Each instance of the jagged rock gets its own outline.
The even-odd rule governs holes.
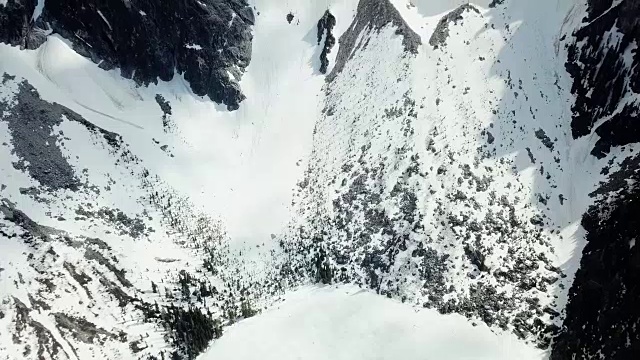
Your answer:
[[[59,34],[71,42],[78,53],[88,57],[105,69],[119,68],[122,76],[133,79],[140,84],[156,83],[158,78],[165,81],[172,80],[175,71],[184,75],[195,94],[203,96],[208,95],[213,101],[227,105],[228,109],[235,110],[244,98],[238,84],[239,77],[251,60],[251,27],[254,22],[254,15],[246,0],[204,0],[196,2],[187,0],[165,1],[150,0],[128,1],[88,0],[62,0],[45,2],[43,12],[36,21],[31,20],[37,0],[9,0],[6,7],[0,7],[0,41],[33,49],[41,45],[45,39],[44,32]]]
[[[356,42],[363,31],[368,28],[378,31],[384,27],[390,24],[396,28],[396,34],[401,35],[405,51],[417,55],[418,49],[422,42],[420,36],[412,30],[404,20],[395,7],[387,0],[360,0],[358,6],[356,15],[352,23],[345,33],[341,36],[339,41],[340,45],[336,59],[336,63],[330,74],[326,77],[328,82],[332,82],[342,70],[357,47],[363,46],[362,43],[356,45]]]
[[[323,47],[320,57],[321,65],[319,70],[321,74],[326,74],[329,64],[328,55],[331,51],[335,44],[336,40],[333,34],[333,29],[336,24],[336,19],[332,13],[328,9],[317,23],[317,31],[318,45],[320,45],[322,38],[325,37],[325,41]]]
[[[518,196],[495,195],[496,186],[513,186],[491,178],[499,175],[479,161],[475,165],[466,164],[460,153],[449,151],[447,139],[429,135],[426,155],[420,150],[402,143],[399,137],[410,138],[414,133],[411,119],[418,118],[414,102],[406,94],[403,105],[389,103],[373,112],[366,101],[367,91],[362,91],[361,117],[348,118],[354,103],[333,101],[343,93],[329,98],[323,121],[338,122],[347,117],[349,124],[360,124],[377,117],[384,120],[368,128],[352,132],[365,139],[348,150],[353,157],[335,164],[338,170],[333,178],[308,179],[311,174],[301,182],[301,188],[311,193],[321,190],[321,186],[330,182],[331,199],[313,198],[306,210],[310,213],[317,210],[310,222],[294,234],[295,242],[287,247],[283,245],[287,263],[278,268],[277,287],[285,282],[293,286],[309,280],[323,283],[350,282],[373,289],[384,295],[434,308],[444,313],[456,312],[514,332],[545,348],[559,329],[551,322],[562,314],[556,304],[540,300],[555,290],[552,284],[564,289],[559,279],[565,276],[549,262],[549,229],[555,224],[552,218],[527,212],[523,215],[515,213],[523,208]],[[603,185],[597,196],[607,196],[590,209],[583,222],[589,236],[582,267],[578,273],[571,294],[567,321],[553,354],[558,360],[572,356],[587,358],[600,353],[612,358],[632,356],[638,350],[638,314],[634,302],[638,297],[638,259],[636,241],[638,225],[638,161],[629,161],[623,172],[612,174],[612,181]],[[137,298],[150,290],[137,288],[138,281],[132,282],[137,273],[119,268],[118,245],[112,249],[99,239],[72,238],[66,235],[52,236],[53,231],[37,224],[12,205],[2,201],[0,211],[9,226],[17,225],[23,233],[16,235],[43,247],[55,243],[56,251],[51,247],[45,253],[52,259],[58,259],[66,246],[70,250],[79,249],[78,256],[57,261],[57,268],[45,268],[42,274],[59,271],[75,283],[73,289],[85,290],[90,300],[97,299],[101,292],[125,312],[133,310],[144,314],[146,321],[157,321],[166,331],[167,341],[173,341],[174,358],[194,358],[210,341],[222,333],[220,322],[193,303],[211,302],[224,305],[212,308],[230,323],[254,313],[248,293],[266,290],[253,283],[245,283],[231,277],[232,287],[225,286],[223,295],[206,300],[219,291],[181,271],[178,290],[163,288],[151,282],[152,293],[165,305],[154,305]],[[45,29],[73,35],[75,49],[95,60],[102,60],[104,68],[121,67],[127,76],[132,76],[138,61],[120,59],[121,40],[110,27],[118,21],[110,10],[114,6],[124,6],[126,16],[140,16],[143,32],[158,30],[149,22],[199,11],[201,4],[181,0],[159,6],[160,10],[135,12],[138,1],[122,1],[125,5],[100,1],[61,1],[50,5],[35,23],[30,21],[35,1],[8,0],[6,9],[0,9],[0,25],[16,26],[0,34],[16,45],[32,49],[43,42]],[[405,24],[388,0],[361,0],[355,20],[341,41],[337,64],[327,80],[331,81],[344,67],[350,55],[368,46],[368,42],[357,43],[358,38],[377,40],[374,33],[386,27],[398,30],[393,42],[402,39],[406,52],[400,60],[405,61],[418,51],[421,39]],[[29,118],[32,104],[47,115],[37,115],[35,120],[16,133],[34,131],[38,141],[50,139],[51,127],[59,124],[60,113],[67,114],[62,106],[41,102],[36,93],[19,94],[30,89],[24,83],[16,96],[18,104],[0,103],[0,113],[9,124],[13,137],[17,122]],[[592,153],[599,157],[605,156],[613,146],[636,141],[636,104],[629,103],[595,131],[600,137]],[[114,229],[136,238],[148,234],[143,221],[135,215],[129,216],[118,210],[99,205],[79,212],[83,219],[98,218],[108,223],[110,232]],[[134,51],[143,51],[143,57],[152,57],[147,74],[135,74],[136,82],[154,81],[150,73],[165,73],[158,68],[171,64],[189,70],[189,58],[183,59],[177,49],[181,44],[168,44],[169,50],[154,44],[148,51],[162,50],[151,55],[136,47]],[[81,329],[80,341],[88,343],[100,338],[102,329],[58,312],[50,314],[60,319],[62,338],[74,349],[72,332]],[[28,294],[32,309],[22,304],[16,313],[23,321],[17,335],[25,331],[46,334],[46,328],[28,319],[29,311],[47,310],[43,299]],[[321,59],[321,73],[328,70],[327,55],[336,41],[332,32],[335,19],[328,11],[318,24],[319,43],[325,37]],[[596,61],[618,63],[598,56],[616,58],[618,50],[600,53],[589,48],[590,42],[579,44],[586,53],[576,74],[590,71]],[[612,24],[606,11],[615,3],[592,0],[591,5],[605,20],[593,16],[585,39]],[[634,9],[636,1],[615,2],[616,24],[628,35],[637,30],[637,21],[631,16],[621,17],[620,11]],[[437,47],[446,44],[449,27],[463,16],[464,8],[457,16],[454,12],[445,17],[434,34]],[[395,89],[401,87],[412,67],[408,66],[390,77],[389,82],[371,83],[378,88]],[[384,124],[401,124],[386,131],[393,141],[388,143],[367,143],[366,138]],[[537,206],[535,199],[546,205],[551,196],[559,194],[545,188],[533,191],[534,197],[525,199],[525,208]],[[499,126],[493,133],[486,131],[487,142],[501,147],[508,134]],[[212,274],[228,264],[212,256],[204,260],[204,269]],[[611,99],[617,99],[617,78],[610,83],[595,74],[591,86],[599,84],[613,89]],[[228,69],[226,59],[219,64],[213,62],[206,75],[215,78]],[[179,205],[174,202],[165,206],[171,213],[172,230],[184,231],[174,224],[180,216]],[[84,24],[68,23],[83,17],[91,20],[102,38],[95,38]],[[206,53],[215,48],[198,43],[189,43],[187,54]],[[78,14],[54,13],[70,4],[89,4]],[[444,161],[422,168],[423,163],[417,161],[418,156],[436,155]],[[159,94],[156,99],[165,119],[172,114],[171,105]],[[457,181],[457,187],[447,187],[446,197],[428,196],[437,194],[434,189],[448,181]],[[29,166],[41,166],[37,161],[28,160],[24,148],[16,151],[16,155],[24,157],[23,168],[29,172]],[[534,134],[550,150],[554,150],[554,142],[540,129]],[[548,167],[549,156],[543,148],[538,155],[540,174]],[[144,350],[146,342],[132,339],[127,346],[134,353]],[[41,190],[31,187],[22,187],[19,194],[36,198]],[[55,286],[61,287],[62,283],[44,279],[41,283],[54,294]],[[166,266],[182,261],[171,257],[155,259]],[[448,281],[457,270],[465,288]],[[68,164],[60,163],[61,180],[65,176],[77,182],[73,175],[65,174]],[[108,141],[118,144],[118,136],[98,130]],[[205,6],[245,2],[206,0]],[[488,207],[484,220],[473,216],[482,206]],[[42,153],[56,150],[36,144],[31,147]],[[52,172],[46,168],[39,176],[45,184]],[[184,235],[197,241],[206,236],[199,232]],[[183,41],[182,35],[151,34]],[[175,305],[169,300],[174,294],[185,302]],[[180,11],[174,15],[159,13],[173,7]],[[168,150],[170,146],[153,139],[161,150]],[[520,101],[528,95],[521,89],[515,95]],[[348,78],[334,83],[348,89]],[[632,42],[626,39],[619,44],[624,51]],[[425,180],[439,174],[434,187]],[[6,74],[2,80],[3,85],[16,79]],[[537,162],[528,146],[526,150],[532,164]],[[234,17],[230,24],[242,20],[246,26],[248,20]],[[338,142],[326,141],[324,146],[339,146]],[[590,79],[576,77],[575,81],[589,83]],[[341,130],[324,136],[340,137]],[[98,45],[91,50],[84,40]],[[54,153],[53,165],[58,165],[58,154]],[[51,218],[64,220],[60,214],[54,213]],[[506,165],[497,167],[498,171],[510,170]],[[174,60],[165,59],[166,53],[176,56]],[[435,100],[427,97],[423,103],[432,104]],[[424,225],[441,230],[439,235]],[[287,14],[287,21],[291,23],[294,14]],[[502,0],[494,0],[490,6],[501,4]],[[159,201],[157,192],[149,201]],[[219,36],[213,31],[202,36]],[[474,127],[480,130],[482,123],[475,122]],[[467,134],[474,129],[463,128],[462,132]],[[327,213],[321,213],[327,199]],[[104,339],[114,339],[107,334],[102,334]],[[434,216],[427,224],[423,218]],[[449,105],[451,100],[445,97],[444,104]],[[69,119],[83,123],[83,118]],[[279,13],[277,20],[281,22],[283,13]],[[139,0],[142,7],[149,1]],[[228,101],[224,92],[221,102]],[[202,75],[199,68],[193,76]],[[226,89],[227,83],[216,84]],[[452,209],[447,206],[454,202],[456,207]],[[202,226],[210,221],[197,221]],[[387,44],[388,38],[377,44]],[[233,29],[228,36],[236,36]],[[204,248],[205,253],[215,250]],[[234,100],[236,93],[229,93]],[[439,96],[434,103],[440,104]]]
[[[33,27],[32,17],[38,0],[8,0],[4,6],[0,8],[0,42],[19,46],[23,48],[36,48],[41,45],[46,37],[45,32],[41,29]]]
[[[543,129],[539,129],[535,131],[535,136],[539,139],[540,139],[544,146],[548,148],[549,150],[553,151],[554,149],[554,144],[552,140],[548,137]]]
[[[170,103],[167,101],[165,99],[162,95],[158,94],[157,93],[155,99],[158,104],[160,107],[164,115],[162,116],[172,115],[172,111]]]
[[[435,49],[439,48],[440,46],[444,46],[449,35],[449,27],[451,23],[457,24],[457,22],[463,19],[463,14],[468,11],[473,11],[479,14],[479,10],[474,6],[468,3],[460,6],[454,10],[445,15],[438,23],[432,35],[429,40],[429,44]]]
[[[638,142],[640,141],[640,124],[637,120],[640,113],[640,104],[635,103],[625,105],[621,111],[617,113],[609,120],[600,125],[595,131],[599,138],[590,153],[598,158],[604,158],[610,151],[613,146],[625,145]]]
[[[576,31],[574,41],[569,47],[566,69],[574,79],[572,93],[577,97],[573,106],[572,131],[574,139],[590,134],[594,126],[599,119],[612,116],[595,130],[600,137],[593,150],[592,154],[600,158],[605,156],[612,146],[618,146],[640,141],[640,128],[636,119],[640,106],[636,100],[626,104],[622,111],[617,112],[629,92],[640,93],[640,57],[637,53],[631,57],[631,64],[626,64],[625,58],[627,50],[640,40],[640,21],[637,15],[640,10],[640,0],[627,0],[613,3],[609,0],[589,0],[588,14],[582,27]],[[609,31],[621,33],[620,41],[610,40]]]
[[[7,123],[12,136],[12,143],[16,154],[20,160],[14,164],[14,168],[26,171],[45,188],[52,190],[64,189],[77,190],[81,184],[74,171],[62,153],[57,144],[58,134],[54,133],[53,128],[61,123],[64,117],[71,121],[79,122],[90,130],[101,133],[107,142],[114,146],[119,144],[120,136],[97,127],[78,114],[67,108],[56,103],[52,103],[42,100],[35,88],[26,81],[18,83],[18,91],[15,95],[14,101],[8,102],[0,101],[0,114],[5,113],[0,118]],[[4,73],[3,83],[16,80]]]
[[[640,252],[635,243],[638,234],[640,211],[638,207],[640,190],[637,186],[640,160],[637,156],[625,160],[618,172],[609,175],[609,180],[591,195],[600,197],[583,217],[582,224],[587,232],[587,243],[583,251],[580,267],[570,290],[566,317],[560,334],[554,343],[551,358],[555,360],[596,357],[630,359],[640,353],[640,315],[636,302],[640,295]],[[572,93],[577,97],[573,106],[572,133],[575,138],[591,134],[594,126],[600,119],[611,116],[594,131],[599,137],[591,153],[598,158],[604,158],[613,147],[640,141],[640,128],[637,124],[638,103],[633,101],[624,103],[628,94],[640,92],[640,56],[636,53],[627,64],[626,51],[640,40],[640,23],[637,14],[640,9],[640,0],[628,0],[614,2],[607,0],[589,0],[588,14],[570,46],[566,68],[573,78]],[[610,32],[621,32],[620,41],[611,41]],[[603,174],[610,172],[607,165],[603,170]]]
[[[554,343],[551,359],[555,360],[576,359],[584,359],[600,357],[615,359],[633,359],[640,351],[640,308],[637,303],[640,298],[640,247],[637,242],[640,226],[640,175],[640,155],[624,161],[620,170],[611,176],[611,181],[602,185],[593,195],[604,196],[583,215],[582,224],[587,232],[587,243],[573,284],[570,290],[566,317],[560,334]]]
[[[38,347],[37,352],[39,358],[45,358],[45,353],[50,359],[63,358],[58,356],[61,355],[70,360],[70,356],[52,333],[44,326],[39,322],[33,319],[30,315],[30,309],[22,302],[14,296],[13,301],[16,311],[15,330],[16,332],[13,337],[14,344],[22,344],[24,339],[21,336],[29,336],[24,333],[30,330],[34,333],[37,340]],[[30,344],[25,344],[23,356],[28,356],[31,352]]]
[[[465,255],[467,256],[470,262],[478,268],[478,270],[485,272],[489,270],[485,263],[485,255],[480,252],[480,251],[476,249],[472,249],[470,246],[466,245],[464,248]]]
[[[115,340],[119,339],[118,335],[101,328],[83,318],[76,317],[61,313],[54,313],[53,316],[55,320],[57,327],[61,330],[70,332],[76,339],[85,343],[93,343],[96,341],[103,344],[105,340],[110,338]]]
[[[23,228],[31,234],[31,235],[47,239],[50,235],[59,233],[59,231],[50,227],[41,225],[34,221],[23,212],[15,208],[15,204],[8,200],[3,198],[4,199],[0,199],[0,214],[2,214],[5,219]]]
[[[488,144],[492,144],[494,143],[495,139],[494,135],[490,132],[487,131],[487,140]]]

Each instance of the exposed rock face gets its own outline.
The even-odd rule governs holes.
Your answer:
[[[336,19],[331,13],[328,9],[323,16],[318,22],[317,26],[318,32],[317,31],[318,43],[319,46],[324,36],[325,38],[325,42],[320,57],[321,62],[321,66],[319,70],[322,74],[326,74],[328,68],[329,62],[327,56],[331,51],[334,46],[336,41],[335,37],[333,33],[333,29],[336,24]]]
[[[421,37],[411,29],[394,6],[387,0],[361,0],[358,5],[356,17],[357,21],[354,21],[345,33],[340,38],[340,44],[334,68],[328,76],[327,81],[333,81],[342,70],[349,59],[350,55],[354,53],[354,49],[368,45],[362,43],[356,44],[359,35],[366,29],[372,29],[379,30],[390,24],[396,27],[396,34],[403,36],[403,43],[406,51],[410,53],[416,54],[421,43]]]
[[[588,359],[602,357],[609,359],[632,359],[640,353],[640,309],[637,304],[640,297],[640,243],[637,244],[640,224],[640,156],[624,161],[621,170],[613,174],[610,183],[604,185],[592,195],[600,195],[604,196],[598,203],[590,208],[583,218],[582,224],[588,234],[580,266],[570,293],[570,298],[563,332],[555,342],[552,359]]]
[[[640,123],[636,121],[638,105],[637,101],[625,99],[625,95],[631,91],[635,93],[640,93],[640,53],[633,52],[634,44],[640,41],[640,19],[636,16],[640,10],[640,0],[625,0],[613,4],[613,0],[590,0],[588,16],[584,20],[584,26],[575,33],[575,43],[569,48],[569,58],[566,65],[567,70],[575,80],[572,90],[576,97],[576,101],[573,107],[574,115],[572,122],[572,130],[574,138],[590,134],[597,120],[612,116],[595,130],[600,137],[591,154],[601,158],[605,156],[612,146],[623,145],[640,141]],[[616,112],[622,106],[622,111]]]
[[[586,359],[590,358],[633,359],[640,353],[640,311],[637,305],[640,298],[640,251],[636,243],[640,230],[640,189],[637,185],[640,178],[640,157],[625,159],[619,171],[610,175],[608,183],[604,183],[591,195],[600,198],[583,217],[582,224],[587,232],[587,243],[583,251],[581,263],[570,292],[567,314],[562,331],[553,346],[552,359]],[[583,27],[575,33],[575,43],[570,47],[567,69],[574,79],[572,91],[577,98],[573,108],[572,131],[575,138],[588,135],[594,131],[600,137],[591,152],[595,156],[601,158],[607,155],[613,147],[640,141],[640,124],[637,120],[639,104],[628,95],[640,92],[640,53],[631,51],[640,38],[640,22],[637,16],[640,6],[640,0],[625,0],[615,3],[610,0],[591,0]],[[594,130],[595,124],[602,119],[610,117]]]
[[[429,40],[429,44],[435,49],[446,44],[446,41],[449,35],[449,24],[453,22],[455,24],[463,19],[463,14],[468,11],[473,11],[479,14],[479,10],[472,5],[468,4],[463,4],[454,10],[445,15],[439,22],[437,26]]]
[[[75,50],[97,62],[105,69],[120,68],[123,76],[144,84],[156,82],[158,78],[165,81],[171,80],[176,72],[183,74],[194,92],[201,96],[208,95],[213,101],[225,104],[231,110],[236,109],[244,98],[237,82],[251,59],[251,26],[254,22],[253,12],[245,0],[161,1],[148,0],[126,1],[84,0],[67,0],[46,2],[42,13],[35,22],[31,20],[35,7],[36,0],[15,1],[9,0],[6,7],[0,9],[0,41],[29,48],[35,48],[43,43],[45,31],[59,34],[73,43]]]
[[[114,145],[118,143],[119,135],[98,128],[71,110],[56,103],[50,103],[41,99],[35,88],[25,81],[17,83],[14,77],[5,73],[0,84],[8,87],[13,85],[17,88],[15,101],[4,101],[0,98],[0,120],[6,121],[11,132],[14,151],[20,160],[14,163],[15,168],[25,170],[44,187],[50,190],[67,189],[75,190],[79,187],[80,183],[72,168],[56,143],[64,140],[64,133],[54,133],[54,127],[62,122],[63,118],[81,123],[89,129],[102,134],[106,140]]]
[[[32,330],[38,342],[37,353],[40,358],[46,358],[45,353],[49,358],[68,359],[72,358],[65,350],[53,334],[44,326],[39,322],[33,319],[30,315],[30,309],[22,302],[18,299],[13,297],[13,304],[16,311],[16,323],[15,328],[17,336],[14,337],[13,342],[20,343],[24,340],[19,336],[26,332]],[[31,348],[25,348],[24,356],[28,356],[31,352]]]
[[[31,48],[38,47],[31,45],[30,38],[31,40],[32,21],[31,19],[35,9],[36,4],[36,0],[26,0],[22,1],[14,0],[8,0],[4,7],[0,7],[0,42]]]
[[[96,342],[101,343],[105,343],[105,338],[119,340],[117,335],[98,327],[94,324],[84,319],[71,316],[61,313],[54,313],[53,316],[59,329],[69,333],[80,341],[87,343],[92,343]],[[121,336],[121,341],[126,341],[126,336]]]

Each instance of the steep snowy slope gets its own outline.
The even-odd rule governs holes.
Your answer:
[[[564,71],[568,47],[573,44],[572,32],[579,26],[585,7],[567,1],[491,3],[488,8],[464,4],[447,14],[428,16],[427,3],[412,6],[401,1],[361,1],[351,28],[341,37],[338,60],[325,88],[325,109],[314,130],[314,146],[307,174],[299,189],[299,219],[294,222],[288,244],[291,277],[325,282],[351,282],[419,306],[438,309],[442,313],[459,313],[516,334],[544,349],[561,330],[567,298],[584,247],[583,215],[593,200],[590,195],[605,178],[602,169],[620,164],[626,152],[636,153],[636,147],[614,148],[605,156],[591,156],[593,146],[603,141],[594,136],[576,139],[572,136],[572,80]],[[629,325],[627,348],[638,342],[635,330]],[[577,346],[567,355],[590,356]]]
[[[301,158],[308,151],[323,78],[318,76],[319,48],[316,42],[316,23],[326,9],[326,5],[309,6],[296,13],[296,23],[288,24],[283,16],[291,9],[270,4],[257,19],[253,61],[241,83],[248,98],[241,109],[231,113],[205,98],[197,97],[179,72],[171,81],[143,87],[122,78],[119,70],[106,71],[74,51],[71,43],[55,33],[34,51],[0,44],[2,135],[2,250],[0,254],[2,290],[0,346],[3,357],[107,358],[143,358],[174,353],[191,358],[222,331],[220,327],[253,313],[267,293],[281,287],[269,274],[275,272],[268,257],[276,244],[271,236],[286,227],[293,188],[303,169]],[[336,3],[334,8],[349,17],[354,5]]]
[[[0,8],[0,359],[194,358],[211,345],[204,358],[231,359],[263,357],[316,358],[425,358],[545,358],[594,358],[631,358],[638,346],[637,284],[637,198],[636,57],[637,24],[628,14],[637,9],[636,1],[498,0],[469,3],[457,0],[252,0],[182,0],[173,2],[66,0],[58,1],[6,0]],[[446,329],[459,335],[443,338],[433,329]],[[603,337],[610,326],[619,326],[615,336]],[[335,284],[327,287],[295,289],[310,284]],[[376,329],[364,336],[363,323]],[[281,344],[294,350],[279,354]],[[597,315],[606,310],[606,323]]]
[[[2,349],[12,358],[20,354],[33,357],[86,358],[99,356],[127,358],[136,353],[142,357],[169,349],[169,344],[178,348],[192,345],[192,339],[182,345],[181,335],[171,324],[187,313],[179,310],[159,317],[159,306],[186,306],[191,292],[179,292],[178,277],[185,286],[188,280],[209,292],[216,287],[223,291],[224,281],[216,285],[188,279],[187,273],[203,270],[202,259],[208,258],[211,271],[221,262],[225,262],[224,272],[233,268],[215,252],[223,249],[224,231],[216,221],[192,209],[191,202],[160,179],[152,161],[143,162],[132,150],[151,156],[170,159],[172,154],[150,136],[142,137],[149,143],[132,149],[121,136],[90,123],[79,113],[51,102],[60,98],[84,111],[86,116],[98,123],[95,114],[100,112],[107,121],[131,129],[145,130],[143,126],[115,116],[119,112],[84,104],[113,104],[101,98],[69,98],[73,93],[64,91],[64,80],[71,80],[67,85],[84,85],[84,90],[107,90],[101,96],[133,102],[132,94],[142,97],[134,87],[122,87],[113,77],[91,70],[91,65],[70,50],[60,39],[52,38],[35,53],[22,53],[15,49],[4,48],[4,71],[26,75],[49,99],[45,100],[28,81],[5,73],[3,80],[3,135],[2,180],[3,290]],[[59,68],[53,60],[46,61],[46,70],[37,66],[39,60],[49,57],[53,51],[57,59],[66,57]],[[153,111],[158,131],[154,135],[163,136],[160,107]],[[76,81],[68,76],[57,77],[60,71],[75,66]],[[168,328],[167,337],[163,337],[162,324]],[[208,326],[214,320],[200,319]],[[151,104],[153,95],[146,94]],[[93,83],[92,74],[99,77]]]
[[[313,155],[300,192],[300,221],[289,244],[297,263],[324,282],[339,281],[356,282],[383,294],[446,313],[460,313],[512,331],[544,348],[560,327],[566,294],[583,241],[578,223],[584,210],[583,197],[595,184],[598,166],[596,158],[587,162],[583,144],[571,142],[567,78],[560,76],[565,57],[559,40],[569,3],[551,1],[543,6],[519,2],[496,8],[463,5],[451,15],[422,17],[418,8],[395,6],[406,14],[398,13],[389,2],[361,1],[352,27],[341,37],[337,65],[327,79],[324,114],[315,126]],[[546,14],[549,8],[557,9],[553,15]]]

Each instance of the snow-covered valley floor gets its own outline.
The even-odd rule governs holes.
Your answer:
[[[542,359],[547,356],[544,352],[528,346],[510,333],[495,333],[484,324],[473,323],[459,315],[443,315],[432,309],[416,309],[410,305],[380,296],[353,286],[329,286],[325,287],[305,287],[287,294],[284,299],[259,316],[241,322],[229,328],[224,336],[213,344],[198,360],[232,359],[237,360],[327,360],[390,360],[394,359],[413,360],[527,360]]]

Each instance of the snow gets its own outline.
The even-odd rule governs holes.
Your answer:
[[[104,128],[121,134],[136,148],[135,152],[152,170],[162,171],[162,177],[189,196],[209,213],[224,218],[227,229],[232,238],[261,243],[271,238],[269,234],[281,232],[290,218],[291,190],[300,178],[305,166],[303,160],[309,152],[313,127],[320,105],[318,96],[324,83],[315,66],[319,55],[314,27],[326,8],[324,3],[290,2],[289,6],[299,8],[297,15],[300,25],[290,26],[282,16],[289,11],[286,3],[262,1],[255,4],[261,12],[256,21],[252,61],[240,85],[247,98],[238,111],[230,113],[205,99],[195,96],[179,74],[171,82],[138,89],[133,82],[119,78],[117,71],[104,72],[93,63],[75,53],[64,39],[53,36],[39,50],[19,52],[7,49],[18,62],[2,59],[15,74],[30,73],[29,80],[41,91],[43,98],[62,103]],[[159,109],[154,100],[155,93],[161,93],[171,103],[176,121],[178,136],[167,136],[158,125]],[[328,3],[344,21],[339,22],[342,30],[349,26],[356,5],[354,1],[341,0]],[[139,141],[140,137],[160,139],[169,143],[175,156],[174,161],[158,155],[156,150]]]
[[[367,45],[352,54],[340,76],[330,85],[331,93],[325,97],[325,106],[335,114],[322,116],[316,121],[307,187],[299,204],[300,217],[293,222],[313,233],[314,225],[335,213],[334,201],[340,200],[362,164],[384,169],[383,175],[370,182],[372,188],[384,189],[383,198],[401,180],[409,158],[397,155],[406,150],[419,155],[420,171],[425,172],[415,184],[419,208],[425,216],[423,232],[412,233],[412,244],[421,243],[448,255],[453,265],[446,275],[446,285],[464,296],[476,283],[489,283],[500,292],[514,296],[522,311],[530,306],[519,296],[534,296],[541,304],[562,311],[584,247],[584,231],[580,224],[582,215],[594,200],[588,196],[603,179],[600,170],[615,155],[616,149],[607,159],[599,160],[588,154],[596,138],[571,139],[571,79],[563,70],[567,55],[558,40],[580,20],[581,8],[566,0],[538,2],[512,1],[504,8],[490,9],[479,5],[479,14],[470,11],[456,24],[451,24],[446,46],[435,50],[427,42],[444,12],[454,9],[460,2],[437,2],[443,7],[435,13],[425,13],[419,6],[427,6],[427,1],[410,7],[407,1],[391,0],[411,27],[421,36],[423,44],[415,59],[406,56],[400,40],[391,26],[363,36],[358,40]],[[509,237],[505,247],[498,234],[476,234],[481,245],[492,250],[485,262],[490,269],[508,269],[519,265],[508,255],[512,251],[544,255],[567,275],[545,290],[533,289],[526,295],[513,284],[504,284],[470,266],[460,245],[460,233],[450,225],[443,212],[468,216],[465,221],[482,223],[490,211],[495,214],[506,209],[491,200],[491,194],[512,204],[523,229],[532,229],[526,234]],[[400,288],[399,293],[418,307],[430,297],[421,280],[412,275],[412,247],[398,254],[390,274],[385,274],[384,281]],[[322,234],[329,248],[348,251],[349,234],[358,237],[356,223],[364,215],[357,211],[344,232],[334,229]],[[406,93],[416,104],[415,120],[408,118],[415,132],[408,136],[403,134],[404,117],[395,120],[380,115],[404,102]],[[454,181],[463,178],[462,164],[468,165],[478,177],[488,176],[492,179],[487,192]],[[480,205],[472,210],[469,204],[450,199],[459,190]],[[383,234],[372,234],[367,247],[385,247]],[[372,205],[394,215],[399,210],[387,201]],[[537,230],[529,221],[536,215],[545,215],[545,225]],[[538,231],[549,240],[549,244],[538,243],[531,234]],[[544,144],[538,134],[540,129],[554,143],[552,148]],[[553,276],[542,266],[530,276]],[[492,146],[487,145],[486,130],[497,139]],[[545,320],[561,326],[562,316]],[[446,177],[439,176],[436,169],[446,168]],[[346,174],[342,169],[347,163],[353,166]],[[490,149],[490,155],[483,155],[479,148]],[[293,243],[299,238],[295,232],[291,237]],[[434,149],[425,146],[434,141]]]
[[[111,30],[112,30],[112,26],[100,10],[97,10],[97,12],[104,22],[109,28]]]
[[[31,20],[32,22],[38,19],[42,13],[45,4],[45,0],[38,0]],[[0,1],[1,4],[3,2],[1,1]],[[5,1],[7,0],[3,0]]]
[[[454,360],[471,359],[504,360],[519,359],[524,360],[543,359],[545,354],[524,344],[511,334],[495,333],[483,324],[474,325],[462,316],[440,314],[436,311],[427,309],[417,310],[410,306],[349,286],[341,287],[304,288],[287,295],[282,302],[256,317],[244,320],[228,329],[221,339],[214,341],[210,349],[197,359],[202,360],[226,359],[243,360],[261,359],[266,360],[326,360],[358,360],[373,359],[386,360],[401,359],[405,360],[446,359]]]
[[[424,17],[428,17],[436,15],[442,15],[452,10],[461,5],[469,3],[485,8],[491,3],[491,0],[478,0],[474,1],[462,0],[401,0],[397,1],[393,0],[394,3],[397,9],[401,11],[405,8],[410,9],[415,8],[420,15]]]
[[[230,139],[237,152],[227,157],[228,163],[207,181],[207,188],[217,188],[216,195],[209,201],[224,205],[220,212],[225,219],[228,231],[235,237],[261,243],[273,233],[281,233],[291,216],[290,209],[293,189],[300,178],[305,167],[305,159],[310,150],[312,132],[315,120],[320,110],[320,100],[317,96],[324,84],[314,65],[319,55],[316,39],[316,24],[326,8],[322,2],[289,1],[287,5],[283,2],[257,1],[255,5],[260,13],[256,20],[252,60],[241,82],[242,89],[247,97],[237,112],[229,114],[221,113],[215,121],[231,125],[231,133],[221,134],[211,145],[210,136],[216,135],[203,133],[201,129],[193,129],[205,137],[203,145],[211,146],[218,142],[223,143],[220,150],[211,153],[229,152],[228,146]],[[329,2],[343,18],[350,19],[355,7],[354,1],[342,1]],[[289,25],[283,17],[292,9],[296,9],[296,17],[300,25]],[[220,127],[211,130],[216,134],[220,134]],[[221,172],[226,174],[224,178],[217,176]],[[343,27],[349,26],[345,21]]]
[[[0,120],[2,151],[0,169],[2,184],[1,197],[9,199],[36,222],[68,232],[74,238],[99,238],[111,246],[110,255],[118,259],[118,267],[125,270],[139,295],[151,302],[163,300],[147,290],[152,282],[171,281],[180,269],[196,273],[202,264],[201,255],[189,247],[192,240],[168,228],[156,210],[145,206],[146,191],[139,185],[142,166],[161,179],[158,190],[183,197],[196,214],[209,216],[205,221],[220,230],[232,251],[244,254],[227,271],[241,276],[259,273],[272,244],[271,233],[281,233],[290,217],[292,190],[304,169],[303,160],[310,149],[313,126],[320,108],[318,96],[325,81],[312,66],[317,56],[314,35],[315,24],[325,10],[324,6],[308,6],[299,12],[300,26],[292,27],[284,20],[281,7],[266,3],[272,8],[258,17],[252,63],[243,79],[242,88],[248,98],[237,112],[230,112],[204,98],[195,96],[179,73],[170,81],[142,88],[121,77],[118,70],[104,71],[96,64],[74,52],[68,41],[54,34],[37,50],[23,50],[0,43],[0,74],[6,72],[18,77],[0,88],[0,99],[11,98],[17,90],[16,84],[24,79],[34,86],[44,100],[63,104],[103,129],[121,134],[128,150],[139,158],[141,166],[127,167],[113,164],[121,154],[114,154],[101,137],[93,134],[80,124],[65,119],[53,132],[64,132],[58,146],[80,178],[100,189],[99,194],[65,192],[43,195],[49,202],[45,205],[21,193],[20,189],[39,185],[26,174],[13,168],[12,162],[17,160],[11,151],[11,134]],[[104,276],[101,269],[63,241],[53,241],[50,245],[60,257],[43,265],[54,281],[60,294],[51,294],[50,307],[39,318],[46,319],[59,312],[80,316],[111,332],[126,331],[132,339],[144,335],[149,354],[167,346],[161,330],[141,321],[134,309],[122,310],[96,281],[88,285],[88,296],[62,266],[68,261],[95,279]],[[29,305],[28,295],[39,290],[38,274],[32,272],[26,255],[35,252],[3,236],[0,240],[0,267],[13,270],[0,272],[1,301],[14,296]],[[138,240],[122,235],[106,222],[75,219],[78,205],[119,209],[129,217],[144,216],[156,232]],[[93,345],[73,344],[80,358],[111,357],[128,353],[127,344],[107,342],[96,353]],[[12,316],[8,315],[0,323],[0,354],[19,354],[23,350],[10,339]],[[163,129],[160,108],[154,99],[160,93],[172,106],[174,127],[169,132]],[[10,302],[0,307],[5,314],[13,313]],[[56,334],[55,325],[42,319],[44,326]],[[10,223],[2,220],[3,231],[9,233]],[[222,280],[213,277],[209,280],[217,286]],[[173,157],[160,149],[165,144]],[[13,285],[22,277],[26,285]],[[194,215],[190,226],[199,226]],[[46,256],[44,247],[36,254]],[[118,280],[107,274],[110,281]]]

